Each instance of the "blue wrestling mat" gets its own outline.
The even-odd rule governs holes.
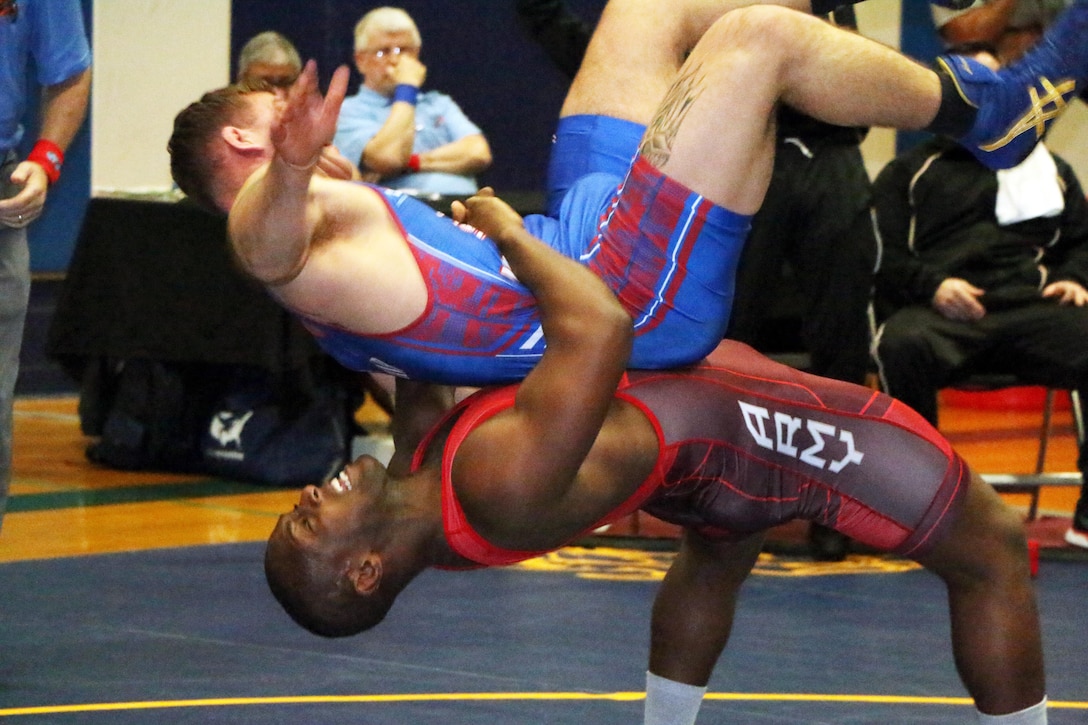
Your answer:
[[[640,721],[651,600],[671,554],[619,549],[569,549],[520,567],[465,573],[427,572],[405,591],[385,622],[368,634],[344,640],[323,640],[301,631],[279,610],[262,581],[262,544],[233,544],[0,564],[0,722],[123,725],[154,723],[365,723],[369,725],[500,723],[507,725],[629,725]],[[944,590],[936,578],[898,559],[855,557],[840,565],[765,556],[742,597],[733,639],[715,674],[699,721],[771,725],[823,723],[973,723],[975,715],[952,665]],[[1047,561],[1036,579],[1046,639],[1051,725],[1088,723],[1086,567],[1083,562]]]

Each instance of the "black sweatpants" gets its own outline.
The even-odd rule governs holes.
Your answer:
[[[996,372],[1014,375],[1028,384],[1079,390],[1082,400],[1088,400],[1088,307],[1065,306],[1041,298],[1037,301],[988,313],[979,321],[951,321],[928,306],[914,306],[901,309],[890,316],[879,328],[875,348],[875,356],[885,391],[909,405],[935,425],[937,421],[937,391],[975,372]],[[1082,446],[1077,467],[1083,472],[1088,464],[1087,446]]]
[[[778,140],[774,170],[765,201],[756,215],[739,264],[731,325],[726,337],[747,343],[761,351],[769,351],[765,328],[773,315],[799,315],[801,344],[811,357],[813,373],[853,383],[863,383],[868,369],[870,332],[867,313],[872,291],[877,246],[870,213],[870,184],[858,144],[826,139],[808,142],[783,138]],[[782,271],[786,264],[793,280],[783,280]]]

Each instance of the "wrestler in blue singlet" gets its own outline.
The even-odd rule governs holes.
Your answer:
[[[609,285],[633,318],[636,333],[630,367],[658,369],[693,363],[709,353],[722,339],[728,326],[736,265],[751,219],[717,206],[656,170],[644,159],[635,155],[643,130],[641,125],[595,116],[561,118],[549,173],[549,216],[528,215],[525,229],[565,255],[583,262]],[[513,276],[491,241],[407,195],[374,186],[382,192],[415,257],[431,294],[426,311],[413,324],[392,334],[364,336],[310,320],[303,320],[323,348],[346,367],[447,384],[481,385],[522,380],[540,358],[545,345],[534,298]]]

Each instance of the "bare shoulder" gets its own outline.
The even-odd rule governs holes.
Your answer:
[[[414,322],[426,310],[428,290],[403,234],[379,191],[359,183],[315,178],[310,190],[305,249],[286,275],[270,285],[275,296],[284,304],[309,318],[360,334],[385,334],[401,329]]]
[[[558,547],[614,511],[634,494],[652,471],[657,459],[657,433],[637,407],[617,401],[585,458],[555,458],[555,446],[547,444],[548,435],[528,428],[513,409],[496,415],[474,429],[458,447],[452,467],[454,489],[468,519],[479,534],[494,544],[508,548],[541,550]]]
[[[344,217],[370,217],[376,215],[385,215],[385,204],[379,191],[360,182],[315,176],[311,183],[311,199],[324,213]]]

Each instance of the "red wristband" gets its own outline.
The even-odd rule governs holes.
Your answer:
[[[420,158],[419,154],[412,154],[409,158],[407,165],[407,169],[415,173],[420,171]]]
[[[50,184],[54,184],[59,179],[64,157],[63,151],[53,142],[43,138],[38,140],[27,157],[27,161],[32,161],[40,165],[46,174]]]

